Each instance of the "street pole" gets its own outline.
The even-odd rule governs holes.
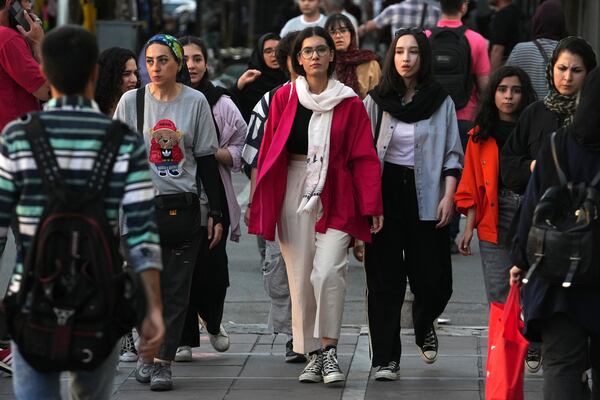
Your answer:
[[[57,3],[57,26],[65,25],[69,23],[69,0],[58,0]]]

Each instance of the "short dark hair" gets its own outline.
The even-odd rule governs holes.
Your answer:
[[[403,36],[409,34],[415,37],[419,50],[420,66],[417,76],[417,89],[428,85],[433,81],[432,58],[431,47],[429,41],[424,32],[420,29],[410,28],[412,29],[402,29],[397,32],[395,37],[389,47],[384,60],[382,71],[382,76],[379,85],[380,93],[385,96],[393,93],[404,94],[406,90],[404,82],[396,69],[394,60],[395,56],[395,50],[398,40]]]
[[[597,66],[596,55],[592,47],[585,39],[579,37],[571,36],[561,40],[557,45],[553,53],[549,64],[554,67],[560,55],[563,51],[567,51],[581,57],[586,68],[586,72],[588,73]]]
[[[204,42],[199,38],[195,36],[185,36],[178,38],[178,40],[182,46],[184,46],[192,44],[198,46],[204,58],[205,62],[208,62],[208,51],[206,46]]]
[[[45,36],[42,45],[43,67],[45,74],[51,85],[61,92],[67,95],[82,94],[96,66],[99,51],[95,36],[88,31],[78,26],[66,25],[54,29]]]
[[[298,62],[297,58],[301,51],[303,42],[306,39],[315,36],[321,37],[325,40],[327,45],[334,54],[334,60],[329,64],[327,72],[328,77],[331,77],[335,69],[335,64],[336,60],[335,55],[335,43],[325,29],[319,26],[306,28],[300,32],[294,43],[292,55],[292,65],[295,72],[299,75],[306,76],[306,73],[303,67]]]
[[[357,46],[356,31],[353,24],[347,16],[342,14],[333,14],[327,18],[324,28],[328,33],[330,29],[340,28],[342,27],[348,29],[350,36],[350,43],[348,49],[359,46]]]
[[[499,119],[498,110],[495,101],[496,90],[504,78],[515,76],[519,79],[521,87],[521,101],[518,108],[514,111],[518,117],[522,110],[537,99],[536,93],[533,87],[529,76],[525,71],[518,67],[514,66],[502,66],[490,76],[489,83],[481,100],[479,110],[475,120],[475,126],[479,126],[479,130],[473,136],[473,142],[483,141],[490,137],[490,130]]]
[[[289,76],[289,72],[287,66],[287,59],[290,55],[293,59],[293,55],[292,53],[296,38],[297,38],[300,32],[298,31],[293,31],[286,34],[279,42],[276,49],[276,58],[280,68],[288,78]]]
[[[459,13],[460,9],[463,4],[468,2],[468,0],[440,0],[440,6],[442,13],[449,15],[453,15]]]

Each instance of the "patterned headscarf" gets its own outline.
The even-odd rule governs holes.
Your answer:
[[[175,81],[191,86],[191,80],[187,66],[183,58],[184,53],[182,44],[173,36],[166,34],[158,34],[151,37],[146,43],[144,47],[144,54],[149,46],[156,43],[164,45],[168,47],[175,58],[180,68]]]
[[[559,115],[563,118],[563,126],[567,126],[571,124],[573,119],[573,116],[577,107],[578,92],[571,95],[562,95],[557,89],[554,83],[554,76],[553,71],[555,63],[549,62],[546,68],[546,78],[549,86],[549,90],[543,101],[547,109]],[[557,59],[557,57],[553,57],[552,59]]]

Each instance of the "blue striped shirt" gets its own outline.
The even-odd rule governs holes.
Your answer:
[[[161,255],[154,211],[154,189],[151,181],[143,139],[131,130],[124,135],[108,185],[104,203],[107,219],[116,236],[118,229],[119,209],[121,205],[129,226],[127,241],[129,255],[128,259],[136,273],[151,268],[162,269]],[[4,250],[8,230],[14,210],[16,214],[23,247],[17,249],[17,260],[8,293],[19,291],[23,268],[24,255],[31,244],[48,198],[44,191],[41,178],[29,144],[25,137],[23,121],[16,120],[6,126],[0,138],[0,255]],[[44,112],[39,114],[41,122],[45,128],[58,163],[62,179],[73,191],[82,191],[90,176],[90,172],[107,130],[112,121],[101,113],[95,103],[80,97],[65,97],[48,101]]]

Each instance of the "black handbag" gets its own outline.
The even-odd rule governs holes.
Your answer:
[[[188,192],[174,194],[160,195],[155,197],[155,203],[157,222],[161,245],[170,246],[178,245],[186,242],[200,232],[201,226],[201,218],[199,198],[197,194]]]

